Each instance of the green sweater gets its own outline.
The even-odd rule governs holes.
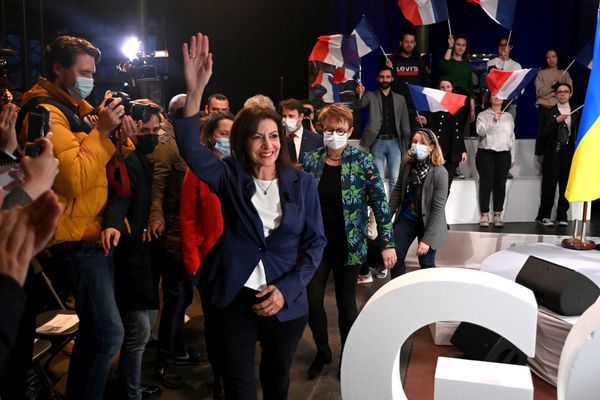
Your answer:
[[[446,60],[442,58],[439,64],[439,74],[440,78],[444,77],[450,80],[455,88],[460,88],[467,92],[470,98],[473,98],[473,80],[472,76],[473,72],[470,63],[466,61]]]

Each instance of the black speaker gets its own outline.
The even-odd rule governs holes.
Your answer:
[[[566,316],[580,315],[600,297],[600,288],[587,277],[576,271],[533,256],[529,256],[516,278],[516,282],[532,290],[536,298],[537,303],[544,306],[553,311]]]
[[[465,322],[461,322],[451,339],[451,343],[463,352],[467,359],[500,363],[520,365],[525,365],[527,361],[527,356],[513,344],[498,334],[488,329],[475,324]]]

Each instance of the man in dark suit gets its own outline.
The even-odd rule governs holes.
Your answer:
[[[391,85],[394,79],[393,70],[387,66],[379,67],[377,78],[379,85],[379,90],[372,92],[366,92],[362,84],[357,85],[357,92],[359,96],[358,104],[360,108],[369,107],[368,118],[360,143],[361,147],[370,150],[375,159],[375,163],[382,178],[387,175],[389,177],[390,191],[394,187],[400,168],[401,155],[406,151],[410,136],[410,126],[407,105],[403,96],[391,91]],[[384,167],[387,163],[388,172],[386,175]]]
[[[303,128],[302,122],[304,118],[304,108],[301,102],[295,99],[288,99],[281,102],[280,105],[284,128],[288,135],[288,150],[292,161],[297,162],[301,160],[305,153],[310,152],[319,148],[323,147],[323,140],[321,136]]]

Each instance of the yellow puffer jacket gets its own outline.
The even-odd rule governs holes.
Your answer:
[[[41,103],[51,112],[51,129],[55,155],[59,161],[59,172],[55,180],[53,188],[64,208],[54,237],[55,241],[83,241],[94,242],[100,240],[101,220],[107,200],[108,184],[106,173],[106,165],[116,151],[116,147],[108,137],[96,129],[92,129],[88,134],[84,132],[71,132],[67,117],[53,105]],[[44,78],[40,78],[35,86],[23,95],[23,104],[33,98],[41,96],[53,98],[57,100],[77,107],[80,117],[89,114],[94,108],[84,100],[77,100],[60,88]],[[129,151],[134,148],[129,140],[126,146]]]

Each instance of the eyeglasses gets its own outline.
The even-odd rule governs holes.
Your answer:
[[[560,90],[556,91],[556,94],[568,94],[571,92],[568,90]]]
[[[341,129],[331,130],[333,129],[326,129],[323,131],[324,135],[330,136],[334,134],[334,133],[339,136],[343,136],[349,132]]]

